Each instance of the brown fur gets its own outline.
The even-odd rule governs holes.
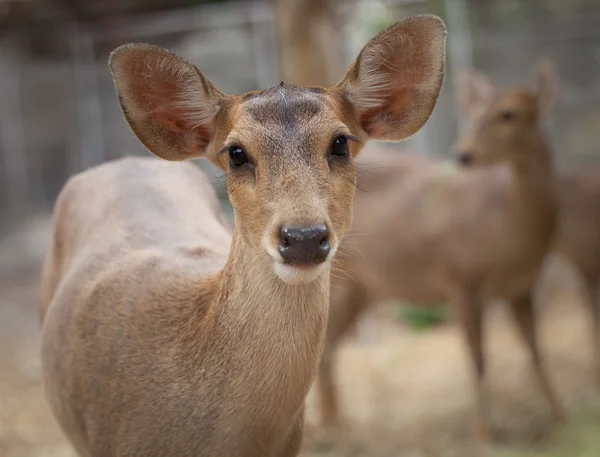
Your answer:
[[[344,79],[335,87],[324,89],[282,85],[240,96],[224,95],[190,63],[162,49],[146,45],[126,45],[113,52],[110,63],[121,106],[136,136],[155,156],[174,161],[204,156],[226,172],[229,195],[235,211],[236,227],[232,236],[220,213],[215,194],[204,175],[193,165],[129,158],[105,164],[72,177],[62,191],[56,204],[54,240],[44,269],[41,303],[43,384],[50,407],[74,447],[82,457],[114,457],[295,456],[300,448],[304,417],[304,400],[315,374],[325,332],[329,294],[329,266],[338,244],[350,227],[355,183],[354,158],[369,138],[400,140],[418,130],[429,117],[440,89],[444,63],[445,31],[442,21],[432,16],[419,16],[394,25],[369,42]],[[329,227],[330,258],[316,267],[285,266],[277,250],[279,229],[291,225],[310,226],[320,224]],[[243,147],[251,162],[238,168],[229,165],[227,145]],[[335,137],[348,134],[350,154],[345,158],[329,154]],[[379,105],[392,106],[388,120],[369,112]],[[402,59],[406,67],[396,71],[387,64]],[[400,105],[396,88],[412,96]]]
[[[591,287],[597,285],[600,277],[600,167],[594,166],[561,176],[559,183],[559,199],[561,206],[560,227],[554,249],[557,253],[567,256],[578,268],[586,282]]]
[[[593,328],[593,341],[596,377],[600,382],[600,167],[596,166],[560,176],[558,191],[560,207],[560,220],[558,233],[553,248],[553,254],[567,259],[576,269],[581,276],[590,311]]]
[[[470,127],[461,140],[461,148],[485,166],[463,170],[449,161],[407,157],[404,161],[372,153],[359,164],[359,185],[367,190],[355,198],[355,220],[338,259],[339,269],[332,292],[326,343],[320,369],[319,385],[323,423],[331,425],[339,421],[334,383],[332,376],[333,353],[340,338],[368,305],[382,299],[400,298],[424,305],[446,303],[451,305],[462,328],[473,364],[477,391],[477,423],[481,438],[488,438],[488,402],[485,390],[485,363],[482,345],[482,317],[484,304],[494,299],[508,299],[520,329],[531,351],[541,388],[555,415],[560,418],[562,413],[541,363],[537,346],[530,290],[536,279],[555,230],[557,209],[551,156],[539,123],[540,110],[550,95],[548,91],[536,92],[528,88],[513,88],[504,91],[491,87],[475,87],[478,97],[469,99]],[[393,176],[400,175],[402,179],[376,190],[371,187],[378,179],[360,181],[376,166]],[[516,113],[514,119],[506,121],[503,113],[509,110]]]
[[[595,167],[561,175],[557,181],[557,191],[559,207],[559,219],[558,228],[552,247],[552,254],[565,257],[576,267],[583,279],[591,311],[594,330],[594,343],[598,378],[600,379],[600,298],[599,294],[600,262],[600,167]],[[539,112],[548,113],[555,103],[558,89],[558,79],[552,63],[546,59],[540,59],[535,68],[536,87],[547,95],[540,100]],[[484,75],[476,74],[471,85],[467,84],[463,93],[463,101],[467,109],[480,109],[481,105],[477,97],[477,90],[467,90],[477,86],[480,92],[493,97],[492,86]],[[530,118],[532,114],[525,102],[513,97],[504,108],[514,111],[525,112]],[[479,161],[475,158],[473,165],[485,165],[485,161]]]

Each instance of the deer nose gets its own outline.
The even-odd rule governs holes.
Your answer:
[[[330,251],[329,234],[327,226],[323,225],[308,227],[282,227],[280,231],[278,250],[283,259],[285,264],[292,265],[313,265],[323,263],[326,259]]]

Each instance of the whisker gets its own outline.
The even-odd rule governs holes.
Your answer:
[[[346,246],[354,250],[355,252],[356,253],[361,256],[363,260],[366,260],[366,256],[360,250],[360,249],[353,245],[350,245],[350,244]],[[349,256],[353,255],[351,253],[347,253],[348,257]]]
[[[336,265],[332,265],[331,274],[334,270],[336,273],[340,273],[345,276],[342,277],[338,276],[338,279],[348,279],[352,281],[356,281],[355,280],[350,273],[346,270]]]

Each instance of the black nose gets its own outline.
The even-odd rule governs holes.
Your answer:
[[[467,151],[463,151],[458,154],[458,161],[461,165],[466,166],[470,165],[473,161],[473,157],[471,153]]]
[[[330,251],[330,246],[328,240],[328,228],[324,225],[309,227],[283,227],[280,232],[278,249],[283,259],[285,264],[296,265],[309,265],[318,264],[324,262]]]

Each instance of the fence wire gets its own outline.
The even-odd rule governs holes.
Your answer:
[[[6,28],[0,35],[0,173],[0,210],[7,218],[36,208],[49,206],[68,176],[85,168],[125,155],[147,154],[130,131],[121,115],[106,62],[111,49],[126,41],[144,41],[170,48],[197,64],[222,90],[237,93],[270,86],[278,82],[277,48],[271,3],[267,1],[244,1],[173,10],[166,13],[144,13],[101,22],[78,22],[60,17],[40,17],[29,23],[27,31],[18,27]],[[385,21],[397,20],[410,14],[433,13],[444,17],[448,26],[448,73],[436,111],[424,130],[409,141],[412,148],[443,156],[451,150],[462,120],[456,102],[456,73],[466,67],[473,67],[490,75],[494,81],[503,84],[526,83],[530,75],[530,68],[538,57],[552,58],[560,72],[561,88],[558,106],[548,126],[558,164],[562,169],[579,167],[600,160],[600,126],[600,2],[589,0],[477,0],[397,1],[370,2],[357,0],[344,6],[342,31],[346,48],[342,51],[348,64],[365,40],[377,31],[373,25],[365,24],[364,11],[375,6],[383,9]],[[217,184],[219,173],[207,164],[202,164],[214,177]],[[217,185],[217,190],[224,196],[225,190]]]

